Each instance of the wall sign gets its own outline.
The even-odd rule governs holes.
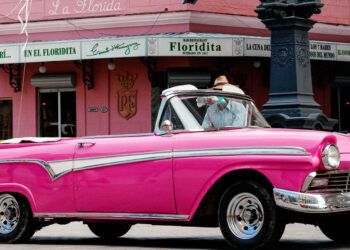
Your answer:
[[[21,62],[32,62],[53,61],[72,60],[76,60],[80,59],[80,42],[63,42],[59,43],[31,43],[21,47]]]
[[[98,108],[96,107],[88,107],[88,112],[98,112]]]
[[[191,37],[186,38],[159,38],[157,45],[158,45],[158,55],[161,56],[225,56],[232,55],[232,51],[233,47],[231,38],[209,38]],[[155,49],[149,46],[149,50],[153,51]]]
[[[337,46],[337,59],[340,61],[350,61],[350,45],[340,44],[338,45]]]
[[[258,39],[252,38],[245,38],[244,41],[244,55],[247,56],[269,57],[271,56],[271,50],[270,39],[266,39],[262,38]]]
[[[104,58],[119,57],[117,58],[126,57],[138,57],[145,56],[145,46],[146,42],[144,37],[139,39],[119,39],[97,40],[87,41],[82,43],[82,59]]]
[[[20,57],[19,53],[20,49],[19,46],[0,46],[0,64],[14,63],[18,63],[20,61]]]
[[[32,42],[25,45],[21,44],[14,44],[0,45],[0,64],[5,64],[35,62],[62,61],[109,58],[143,57],[154,56],[219,57],[225,56],[241,57],[245,56],[254,57],[270,57],[271,53],[270,38],[237,36],[218,38],[195,37],[191,34],[187,37],[164,37],[160,36],[120,38],[86,39],[68,41],[48,42]],[[350,61],[350,44],[328,42],[310,41],[310,58],[314,60],[341,61]]]
[[[47,8],[47,12],[49,16],[66,15],[87,14],[106,13],[113,12],[117,12],[122,10],[121,2],[117,0],[50,0]]]
[[[117,77],[118,80],[122,89],[121,90],[117,90],[118,100],[118,112],[121,116],[127,120],[134,116],[137,112],[137,90],[133,89],[134,83],[137,77],[137,74],[130,74],[129,72],[125,72],[127,73],[123,75],[118,74]]]
[[[310,42],[310,57],[311,59],[324,60],[329,60],[327,61],[333,60],[331,61],[336,60],[336,50],[337,52],[336,46],[335,44],[325,43],[314,42]]]

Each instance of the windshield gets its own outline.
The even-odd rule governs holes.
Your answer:
[[[183,131],[210,129],[223,128],[261,127],[269,127],[269,126],[252,101],[230,97],[222,95],[208,96],[202,95],[204,96],[173,96],[167,103],[167,104],[160,120],[159,129],[164,122],[169,120],[172,124],[172,131]]]

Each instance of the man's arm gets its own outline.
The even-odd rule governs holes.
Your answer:
[[[206,128],[210,128],[211,126],[209,116],[209,111],[210,107],[208,107],[208,108],[205,115],[202,125],[202,127],[206,129]]]

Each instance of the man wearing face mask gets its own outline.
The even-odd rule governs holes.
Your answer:
[[[202,125],[203,128],[209,128],[232,127],[243,127],[245,122],[245,118],[246,110],[243,104],[223,97],[217,97],[210,101],[213,103],[208,107]],[[229,84],[226,76],[219,76],[215,81],[212,89],[238,93],[241,94],[245,94],[239,87]]]

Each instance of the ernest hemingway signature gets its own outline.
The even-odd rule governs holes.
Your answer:
[[[107,46],[103,49],[99,48],[100,47],[99,43],[95,43],[95,44],[90,51],[92,53],[88,54],[86,55],[88,56],[94,56],[108,53],[112,51],[125,49],[124,53],[125,55],[129,55],[131,51],[131,49],[136,50],[138,49],[141,44],[137,42],[135,42],[133,43],[128,44],[122,43],[118,43],[108,47]]]

